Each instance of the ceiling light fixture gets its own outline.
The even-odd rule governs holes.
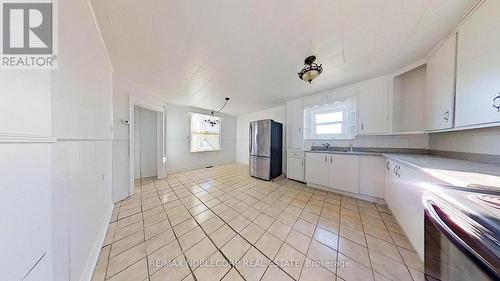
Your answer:
[[[206,122],[210,124],[213,127],[219,123],[220,122],[219,119],[215,119],[214,113],[216,112],[218,113],[222,111],[222,110],[226,105],[230,99],[229,97],[226,97],[223,105],[218,111],[214,111],[212,108],[209,118],[204,120],[204,122]]]
[[[305,81],[311,83],[311,81],[318,77],[322,72],[323,71],[322,64],[318,64],[314,62],[317,58],[314,56],[310,56],[305,59],[303,68],[298,74],[298,75],[300,79]]]

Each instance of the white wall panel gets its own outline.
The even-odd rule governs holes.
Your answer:
[[[430,149],[446,151],[454,151],[470,153],[476,153],[487,154],[500,155],[500,127],[493,127],[491,128],[487,128],[471,130],[458,131],[454,132],[436,133],[430,135]]]
[[[107,213],[112,205],[111,193],[112,151],[112,70],[96,26],[93,20],[87,0],[59,1],[59,67],[52,71],[52,119],[53,135],[60,140],[53,146],[53,215],[54,229],[53,233],[54,251],[54,281],[67,281],[90,279],[102,241],[101,234],[103,226],[107,223]]]
[[[0,84],[2,87],[0,94],[0,133],[23,134],[43,135],[45,136],[50,135],[51,127],[51,74],[50,70],[1,70],[0,77]]]
[[[2,230],[0,234],[0,271],[2,280],[21,280],[45,252],[49,268],[51,263],[50,259],[51,237],[51,144],[0,144],[0,195],[0,218]],[[49,269],[42,277],[51,280],[51,274]]]

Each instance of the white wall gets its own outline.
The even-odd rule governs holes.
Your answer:
[[[52,72],[52,119],[53,135],[59,139],[53,147],[52,155],[53,171],[53,208],[54,280],[88,280],[92,273],[107,226],[108,221],[113,205],[111,194],[112,176],[112,69],[99,36],[97,27],[90,12],[88,1],[83,0],[59,1],[59,68]]]
[[[490,128],[479,129],[440,133],[435,133],[430,135],[430,149],[434,150],[449,151],[453,151],[471,153],[489,154],[496,155],[500,155],[500,127],[494,127]]]
[[[136,106],[134,106],[134,162],[134,178],[137,179],[157,176],[157,113],[147,109]]]
[[[156,105],[166,107],[166,137],[167,173],[178,171],[199,168],[211,165],[235,162],[236,132],[236,117],[224,114],[221,114],[222,120],[221,136],[222,140],[221,147],[221,151],[213,152],[209,152],[191,153],[189,144],[190,122],[189,112],[196,112],[208,114],[210,111],[192,107],[170,104],[163,98],[149,90],[129,80],[122,75],[114,73],[113,79],[114,134],[113,155],[113,198],[123,198],[123,192],[128,192],[128,188],[121,192],[125,183],[128,187],[129,173],[124,167],[128,167],[128,126],[122,124],[121,120],[129,118],[129,96],[131,95]]]
[[[254,121],[265,119],[271,119],[275,121],[283,124],[283,163],[282,161],[283,172],[287,171],[286,170],[286,106],[279,106],[260,111],[247,114],[241,115],[237,117],[237,135],[236,160],[238,163],[248,164],[249,158],[249,122]]]
[[[169,172],[200,168],[211,165],[235,162],[236,140],[236,117],[224,114],[218,114],[221,119],[221,150],[212,152],[203,152],[191,153],[189,140],[190,134],[190,112],[209,114],[209,111],[197,108],[168,104],[166,108],[167,115],[166,120],[167,128],[166,132],[167,144],[167,171]]]
[[[424,149],[429,149],[429,136],[426,134],[417,134],[415,135],[402,135],[380,136],[356,136],[354,140],[342,140],[320,141],[314,141],[314,146],[319,146],[324,143],[328,143],[333,146],[347,147],[351,144],[356,147],[383,148],[401,148]],[[305,141],[305,149],[307,150],[311,148],[313,141]]]
[[[130,116],[130,96],[135,97],[154,105],[161,106],[167,103],[166,101],[143,87],[129,80],[125,77],[117,73],[113,73],[113,146],[112,161],[113,171],[112,175],[113,189],[113,200],[116,202],[128,196],[130,191],[129,146],[129,125],[122,124],[124,120],[129,120]]]
[[[35,264],[42,255],[46,253],[43,259],[31,273],[28,278],[34,278],[40,280],[52,280],[51,217],[51,147],[53,141],[51,137],[51,70],[0,70],[0,84],[2,88],[0,93],[0,220],[2,229],[0,233],[0,271],[2,280],[21,280]]]

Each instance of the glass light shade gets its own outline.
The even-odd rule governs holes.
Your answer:
[[[306,81],[310,82],[319,76],[319,71],[315,70],[310,70],[303,74],[303,80]]]

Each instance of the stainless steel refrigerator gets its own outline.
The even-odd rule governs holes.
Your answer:
[[[283,126],[282,124],[269,119],[265,120],[262,120],[250,122],[249,131],[249,135],[250,139],[249,144],[249,171],[251,176],[266,180],[271,180],[281,175],[282,173],[282,134]]]

